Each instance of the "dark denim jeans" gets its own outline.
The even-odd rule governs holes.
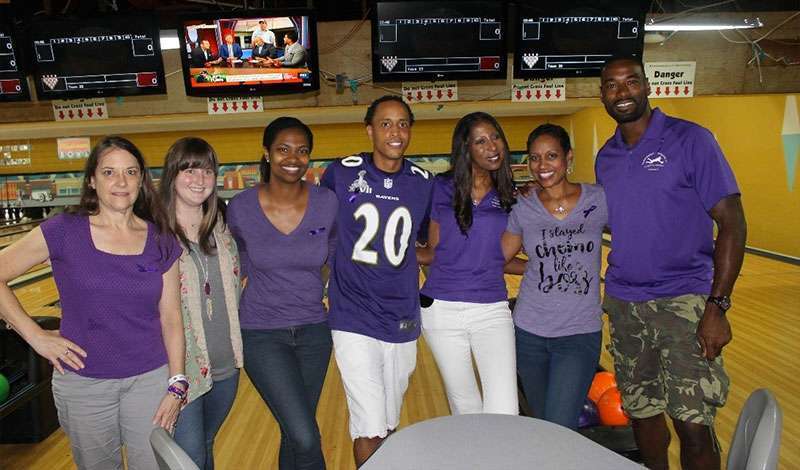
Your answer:
[[[321,438],[315,415],[328,367],[332,348],[331,334],[327,323],[321,323],[281,329],[263,330],[242,330],[244,353],[244,367],[251,380],[278,423],[282,432],[279,459],[279,470],[324,469],[325,464],[321,446]]]
[[[515,327],[516,341],[517,368],[526,398],[534,416],[573,429],[577,429],[579,416],[597,367],[599,361],[602,336],[600,332],[548,338],[536,335]]]
[[[238,388],[239,370],[229,378],[221,381],[215,382],[211,390],[191,402],[180,412],[174,433],[174,439],[180,446],[198,466],[202,470],[213,470],[214,466],[213,457],[213,446],[216,435],[232,407]]]

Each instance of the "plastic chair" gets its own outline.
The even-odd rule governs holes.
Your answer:
[[[199,468],[179,445],[174,440],[171,436],[165,429],[158,427],[153,430],[149,440],[154,451],[157,463],[160,470],[199,470]]]
[[[771,470],[777,468],[782,426],[782,412],[778,403],[773,394],[768,389],[756,389],[748,398],[739,416],[727,460],[727,469],[732,470]]]

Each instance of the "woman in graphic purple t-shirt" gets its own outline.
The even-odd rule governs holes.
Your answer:
[[[183,251],[174,236],[163,229],[160,206],[142,156],[138,149],[126,139],[112,136],[102,139],[93,149],[86,164],[80,205],[68,213],[51,218],[0,254],[0,308],[6,321],[41,355],[50,361],[59,373],[53,375],[52,387],[60,422],[70,440],[73,458],[79,468],[122,468],[122,446],[126,447],[129,468],[156,468],[157,464],[149,441],[150,431],[159,426],[169,429],[174,425],[188,385],[184,375],[184,338],[180,311],[177,260]],[[54,279],[60,295],[62,318],[60,331],[43,331],[27,314],[6,283],[47,259],[51,262]]]
[[[536,128],[527,138],[530,174],[538,181],[541,189],[519,199],[511,212],[507,229],[503,237],[503,248],[506,259],[514,257],[523,244],[529,259],[514,310],[517,368],[526,397],[535,417],[576,429],[579,415],[598,363],[601,344],[601,311],[599,288],[601,260],[601,236],[608,218],[604,191],[599,185],[572,183],[567,178],[573,157],[568,134],[561,126],[545,124]]]

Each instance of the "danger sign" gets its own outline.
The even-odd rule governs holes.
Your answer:
[[[690,62],[654,62],[645,64],[645,73],[650,85],[650,91],[649,98],[683,98],[692,97],[694,87],[696,62]]]

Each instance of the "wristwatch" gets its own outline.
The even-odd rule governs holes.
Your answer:
[[[731,300],[729,296],[711,296],[707,298],[707,302],[715,304],[721,311],[724,315],[731,307]]]

